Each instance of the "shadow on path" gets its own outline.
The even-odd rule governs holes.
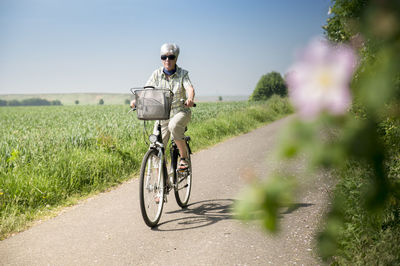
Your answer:
[[[230,199],[217,199],[213,200],[207,200],[193,203],[182,209],[165,213],[167,215],[171,214],[175,215],[178,214],[183,217],[174,219],[161,223],[156,227],[152,230],[159,231],[176,231],[193,229],[208,226],[216,223],[220,221],[225,220],[233,219],[232,211],[234,200]]]
[[[286,211],[280,213],[283,214],[289,214],[299,209],[299,208],[303,208],[315,205],[316,204],[308,203],[296,203],[292,205],[293,206],[288,207]]]
[[[170,220],[161,223],[151,230],[158,231],[179,231],[199,228],[208,226],[224,220],[234,219],[233,211],[233,207],[235,200],[231,199],[216,199],[214,200],[207,200],[193,203],[182,209],[174,211],[166,212],[164,218],[168,215],[178,215],[181,217]],[[315,205],[310,203],[296,203],[280,213],[279,218],[282,219],[284,215],[292,213],[301,208],[305,208]]]

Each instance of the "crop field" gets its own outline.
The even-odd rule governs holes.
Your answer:
[[[87,106],[0,107],[0,240],[15,231],[22,230],[29,222],[49,213],[58,207],[73,203],[73,200],[96,192],[103,191],[138,174],[142,157],[147,149],[143,136],[143,122],[138,120],[135,113],[128,113],[129,109],[127,105]],[[237,102],[200,103],[192,112],[192,119],[187,134],[193,138],[192,145],[194,151],[216,143],[228,137],[243,133],[290,113],[291,109],[286,99],[275,97],[267,102],[259,103]]]

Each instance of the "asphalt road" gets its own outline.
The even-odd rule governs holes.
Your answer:
[[[226,141],[213,147],[194,154],[192,158],[193,162],[194,182],[190,206],[186,209],[180,209],[176,203],[173,194],[169,195],[159,226],[151,231],[144,223],[140,213],[137,178],[125,183],[113,190],[93,197],[63,211],[56,217],[38,224],[27,230],[0,242],[0,265],[320,265],[321,263],[315,256],[313,237],[321,216],[327,205],[327,194],[326,175],[322,174],[311,180],[301,180],[302,188],[294,208],[282,210],[280,219],[281,231],[278,235],[268,234],[255,223],[244,223],[235,219],[231,213],[233,201],[238,199],[238,194],[245,185],[247,176],[253,172],[263,176],[278,164],[270,158],[280,130],[292,118],[290,117],[275,122],[249,133]],[[292,167],[302,168],[305,163],[298,161]]]

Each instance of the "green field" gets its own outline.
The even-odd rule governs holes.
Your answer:
[[[12,232],[24,229],[30,222],[44,215],[48,215],[60,206],[72,204],[79,198],[104,190],[137,175],[142,157],[147,149],[143,139],[142,122],[135,117],[135,113],[127,113],[130,109],[125,105],[89,105],[85,106],[9,107],[0,107],[0,119],[2,126],[0,130],[0,240]],[[287,99],[275,97],[269,101],[256,104],[243,101],[237,102],[199,103],[197,108],[193,109],[192,121],[188,133],[193,139],[192,146],[194,151],[214,144],[228,137],[246,132],[270,121],[275,120],[291,112]]]

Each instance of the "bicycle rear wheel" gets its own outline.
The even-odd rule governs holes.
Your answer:
[[[140,174],[140,186],[139,188],[141,213],[145,222],[149,227],[153,227],[157,225],[161,217],[163,207],[164,203],[164,182],[161,159],[158,155],[158,151],[154,149],[150,149],[145,155],[142,162]]]
[[[175,188],[174,192],[176,200],[178,205],[183,208],[187,206],[189,201],[191,191],[192,183],[192,168],[190,154],[188,145],[187,144],[188,156],[187,160],[188,162],[188,169],[180,172],[179,167],[180,157],[178,157],[176,169],[177,169],[174,175],[175,177]]]

